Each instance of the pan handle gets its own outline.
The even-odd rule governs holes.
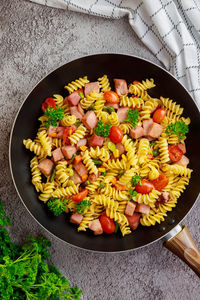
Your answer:
[[[184,261],[200,278],[200,251],[194,241],[187,227],[178,225],[178,234],[177,232],[175,236],[167,236],[167,241],[165,241],[164,246]]]

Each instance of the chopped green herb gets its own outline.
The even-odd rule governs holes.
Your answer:
[[[115,231],[114,231],[116,234],[119,228],[119,224],[116,220],[115,222]]]
[[[76,156],[76,154],[73,154],[72,159],[71,157],[70,161],[72,164]]]
[[[85,181],[85,186],[89,185],[90,183],[90,181],[88,180]]]
[[[110,131],[111,123],[109,122],[104,125],[103,121],[101,120],[99,120],[97,124],[97,127],[95,129],[95,134],[99,136],[106,137],[108,137],[110,133]]]
[[[84,214],[86,208],[91,205],[91,202],[88,200],[85,199],[81,201],[76,204],[76,209],[77,213]]]
[[[128,112],[128,116],[125,121],[126,122],[130,122],[133,127],[134,127],[138,124],[139,116],[139,112],[140,111],[136,110],[129,109]]]
[[[64,116],[64,109],[60,107],[57,106],[56,109],[55,109],[51,107],[49,107],[45,110],[44,115],[48,116],[48,121],[45,121],[44,123],[47,128],[51,125],[52,126],[56,127],[57,125],[57,121],[62,120]]]
[[[115,112],[115,108],[114,110],[113,106],[107,107],[108,106],[104,106],[104,110],[108,112],[109,113]]]
[[[93,106],[89,109],[93,111],[95,110],[95,107]]]
[[[79,96],[83,99],[84,98],[84,94],[81,92],[80,91]]]
[[[120,170],[119,172],[119,176],[122,176],[124,174],[124,170]]]
[[[151,147],[154,147],[156,145],[156,141],[151,141],[150,143]]]
[[[134,200],[132,199],[137,195],[137,191],[135,190],[129,190],[130,198],[130,200]]]
[[[100,160],[93,160],[93,161],[96,166],[100,166],[102,163],[102,161]]]
[[[102,188],[106,187],[105,186],[105,183],[101,182],[99,187]]]
[[[159,149],[155,149],[154,151],[153,149],[153,156],[155,157],[159,155],[160,154]]]
[[[67,203],[67,201],[65,198],[62,202],[62,200],[58,198],[50,198],[47,203],[47,205],[51,212],[56,216],[60,215],[61,213],[65,211]]]
[[[179,138],[182,141],[186,134],[187,133],[189,132],[188,125],[187,125],[182,121],[176,121],[176,122],[169,125],[168,126],[165,131],[166,134],[168,135],[172,134],[176,134]]]
[[[140,185],[141,185],[141,177],[138,175],[134,175],[131,180],[132,185],[134,188],[137,184]]]
[[[107,173],[105,172],[101,172],[101,176],[106,176]]]
[[[53,182],[54,179],[56,174],[56,169],[55,166],[50,177],[50,182]]]
[[[51,257],[47,248],[52,244],[45,237],[40,236],[36,239],[32,237],[29,237],[27,242],[23,246],[19,246],[13,243],[12,242],[7,230],[3,226],[7,226],[9,218],[5,216],[3,204],[0,201],[0,278],[0,299],[4,300],[13,299],[41,299],[43,300],[52,299],[80,300],[81,292],[77,287],[71,288],[69,286],[69,282],[59,271],[55,266],[50,265],[45,261]]]
[[[82,124],[79,120],[76,120],[75,125],[78,127]]]

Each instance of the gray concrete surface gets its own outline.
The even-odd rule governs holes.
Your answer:
[[[6,205],[6,212],[11,216],[12,224],[11,234],[16,241],[22,243],[27,235],[45,234],[52,242],[52,263],[56,264],[70,280],[72,284],[77,284],[83,291],[83,300],[103,299],[108,300],[130,300],[134,299],[163,300],[195,300],[200,299],[200,287],[199,280],[191,270],[172,254],[164,249],[161,241],[140,250],[122,254],[96,254],[74,248],[58,240],[44,230],[34,221],[20,201],[15,190],[11,179],[8,162],[8,152],[9,136],[14,117],[20,105],[27,94],[38,81],[53,69],[71,60],[88,54],[108,52],[120,52],[139,55],[154,62],[158,62],[137,38],[129,26],[126,19],[113,21],[66,11],[58,10],[37,5],[27,1],[9,0],[0,0],[0,36],[1,40],[0,55],[1,76],[0,91],[0,130],[1,134],[0,145],[0,198]],[[196,241],[199,241],[200,219],[199,221],[200,209],[198,204],[187,217],[184,222],[189,228]]]

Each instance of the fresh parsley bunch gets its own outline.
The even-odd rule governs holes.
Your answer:
[[[137,184],[140,185],[141,185],[141,177],[138,175],[134,175],[131,180],[132,185],[134,188]]]
[[[139,118],[139,112],[140,111],[136,110],[129,109],[128,112],[128,116],[125,121],[128,122],[130,122],[133,127],[134,127],[138,124]]]
[[[182,141],[186,134],[187,133],[189,132],[188,125],[187,125],[182,121],[177,121],[169,125],[168,126],[166,129],[165,133],[168,135],[172,134],[176,134],[179,137],[180,141],[181,139]]]
[[[4,208],[0,201],[0,225],[1,223],[0,232],[0,299],[3,300],[18,299],[23,300],[27,299],[30,300],[34,299],[49,300],[57,300],[61,299],[68,300],[80,300],[81,292],[77,287],[71,288],[69,286],[69,282],[59,271],[55,266],[48,265],[46,261],[50,256],[49,252],[47,249],[52,243],[43,237],[39,237],[36,239],[32,237],[28,238],[28,242],[21,247],[13,244],[6,229],[1,226],[9,225],[9,218],[5,217]]]
[[[47,203],[47,205],[51,212],[56,216],[57,216],[64,212],[66,208],[67,202],[67,201],[65,198],[64,200],[57,198],[50,198]]]
[[[101,120],[99,120],[97,124],[97,127],[95,129],[95,134],[99,136],[106,137],[108,137],[110,133],[111,123],[109,122],[104,125],[103,121]]]
[[[81,201],[76,204],[76,209],[77,213],[84,214],[86,208],[91,205],[91,202],[88,200],[85,199]]]
[[[49,107],[45,110],[44,115],[48,116],[48,121],[45,121],[44,123],[47,128],[51,125],[52,126],[56,127],[57,125],[57,121],[62,120],[64,116],[64,109],[60,107],[57,106],[55,110],[53,107]]]

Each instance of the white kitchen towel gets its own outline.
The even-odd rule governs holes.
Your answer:
[[[200,0],[122,0],[30,0],[33,2],[59,8],[71,10],[108,18],[118,19],[127,15],[131,26],[141,40],[164,65],[167,70],[174,74],[177,79],[187,88],[200,107]]]

